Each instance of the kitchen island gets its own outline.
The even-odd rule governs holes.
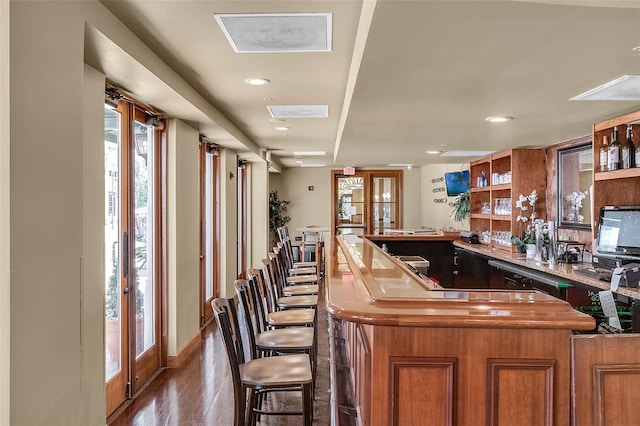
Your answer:
[[[594,319],[572,309],[568,303],[537,291],[475,290],[442,289],[434,283],[419,277],[368,239],[338,236],[332,245],[326,261],[326,301],[334,326],[345,337],[355,395],[355,403],[361,425],[535,425],[568,425],[570,417],[571,330],[591,330],[594,326]]]

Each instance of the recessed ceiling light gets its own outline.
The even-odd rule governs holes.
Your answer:
[[[273,128],[280,131],[285,131],[290,130],[290,127],[282,126],[277,126]]]
[[[493,153],[496,151],[481,151],[463,150],[459,150],[457,151],[449,151],[442,154],[441,156],[452,157],[480,157],[488,155]]]
[[[429,150],[431,151],[426,151],[425,150],[426,154],[432,155],[436,155],[441,153],[441,151]]]
[[[298,156],[324,156],[326,155],[326,151],[295,151],[291,153],[293,154],[291,155]]]
[[[299,164],[303,164],[303,161],[301,160],[296,160],[296,163]]]
[[[404,167],[413,166],[413,164],[405,163],[391,163],[386,165],[388,166],[386,167]]]
[[[486,117],[485,120],[492,123],[501,123],[513,120],[513,117],[505,116],[493,116],[489,117]]]
[[[301,166],[299,167],[309,167],[307,168],[316,167],[325,167],[325,164],[312,164],[304,163],[299,165]]]
[[[286,120],[282,119],[278,119],[272,118],[268,120],[271,122],[283,122]]]
[[[262,78],[249,78],[245,79],[245,82],[250,85],[257,86],[265,85],[271,82],[270,81],[270,80]]]

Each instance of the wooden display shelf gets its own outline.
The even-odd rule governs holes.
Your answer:
[[[473,193],[482,192],[488,192],[491,190],[491,186],[487,186],[485,187],[474,187],[469,190]]]
[[[491,219],[491,215],[487,214],[475,213],[471,213],[470,217],[474,219],[480,219],[489,220]]]
[[[504,221],[508,221],[509,223],[512,219],[512,216],[510,215],[491,215],[491,220]]]
[[[614,170],[616,171],[599,172],[595,172],[594,181],[601,181],[613,179],[622,179],[629,178],[640,177],[640,168],[636,167],[637,168]]]
[[[510,183],[506,184],[493,185],[492,188],[493,191],[505,190],[509,190],[512,189],[512,184]]]

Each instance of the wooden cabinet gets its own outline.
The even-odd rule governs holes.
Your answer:
[[[497,249],[508,251],[515,251],[515,247],[509,241],[508,234],[519,235],[527,225],[522,226],[517,222],[518,210],[515,205],[519,195],[528,195],[535,189],[539,195],[535,207],[538,217],[544,217],[546,197],[546,153],[544,149],[513,149],[474,161],[470,165],[471,190],[470,205],[470,229],[480,234],[482,244],[488,244]],[[511,214],[500,210],[501,200],[509,200],[511,208]],[[486,179],[487,186],[478,186],[479,178],[484,175]],[[491,240],[482,239],[482,232],[488,232]],[[528,211],[524,212],[528,217],[531,213],[531,206]],[[499,181],[495,176],[503,176]]]
[[[488,262],[489,258],[458,247],[454,247],[453,272],[453,278],[454,288],[461,289],[486,289],[490,287],[490,270]]]
[[[640,205],[640,167],[602,172],[600,171],[599,154],[604,135],[610,140],[614,126],[618,131],[618,137],[621,144],[626,142],[626,124],[632,124],[634,146],[640,145],[640,111],[592,125],[593,127],[593,143],[594,175],[593,198],[594,204],[593,225],[594,237],[596,236],[598,225],[598,214],[601,207],[608,205]]]

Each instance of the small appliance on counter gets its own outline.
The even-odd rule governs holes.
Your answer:
[[[428,275],[428,269],[430,264],[429,261],[419,256],[405,256],[399,255],[394,257],[405,264],[418,275],[422,275],[426,278]]]
[[[474,231],[461,231],[460,233],[460,237],[462,241],[473,244],[479,244],[480,242],[478,233]]]

